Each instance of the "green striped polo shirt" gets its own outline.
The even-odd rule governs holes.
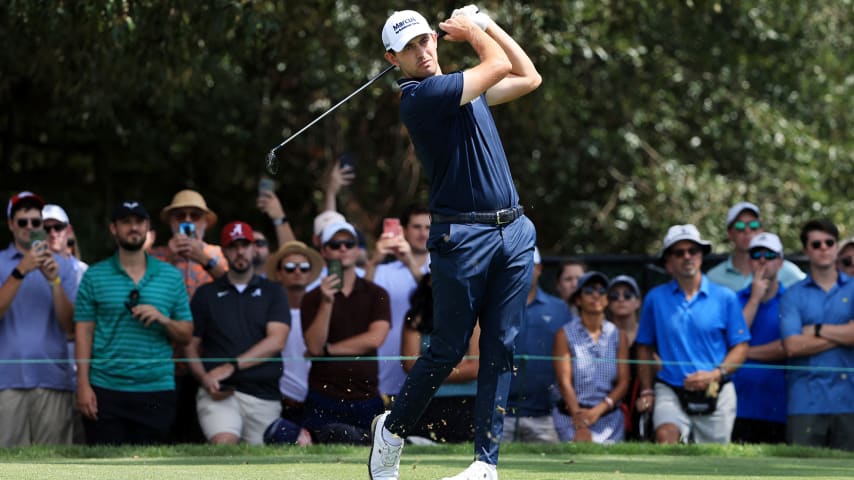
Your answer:
[[[153,305],[168,318],[180,321],[192,321],[187,292],[181,274],[175,267],[147,255],[146,272],[137,285],[124,270],[116,254],[90,267],[83,276],[75,303],[74,322],[95,322],[90,371],[90,384],[103,388],[122,391],[149,392],[175,389],[174,370],[172,359],[173,350],[165,328],[156,321],[146,328],[142,322],[133,317],[125,304],[134,290],[139,292],[139,305]]]

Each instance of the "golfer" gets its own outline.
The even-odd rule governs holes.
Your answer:
[[[449,42],[467,42],[481,59],[477,67],[444,75],[438,63],[437,34],[420,14],[413,11],[399,11],[389,17],[382,31],[386,59],[400,69],[403,78],[398,82],[402,90],[400,112],[430,183],[429,203],[432,219],[428,247],[430,252],[434,302],[434,327],[429,348],[416,362],[391,409],[374,420],[369,468],[372,480],[398,479],[403,439],[425,409],[435,391],[463,357],[476,322],[481,323],[480,356],[475,412],[474,463],[451,480],[498,480],[496,467],[513,364],[514,341],[523,319],[526,300],[532,276],[535,227],[523,214],[506,157],[488,106],[508,102],[537,89],[542,79],[523,49],[492,20],[472,5],[454,11],[451,17],[438,25]]]

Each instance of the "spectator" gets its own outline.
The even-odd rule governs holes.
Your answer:
[[[809,263],[809,274],[805,280],[792,286],[783,294],[780,304],[780,330],[791,368],[786,376],[788,395],[787,440],[791,444],[854,450],[854,379],[850,373],[854,364],[854,279],[836,269],[836,258],[838,251],[838,228],[829,220],[811,220],[802,227],[800,238]]]
[[[688,224],[671,226],[664,239],[661,258],[674,280],[655,288],[648,293],[643,304],[637,338],[639,366],[641,391],[636,408],[641,412],[652,409],[656,443],[671,443],[692,441],[699,443],[726,443],[730,441],[736,410],[735,389],[729,381],[731,375],[744,361],[750,336],[735,292],[708,280],[701,270],[703,256],[711,250],[710,242],[702,240],[696,226]],[[663,365],[656,375],[652,352],[657,352]]]
[[[342,276],[333,273],[324,277],[319,287],[304,295],[301,307],[301,318],[308,354],[313,357],[376,357],[378,348],[388,334],[390,318],[389,297],[385,290],[357,276],[354,267],[356,252],[356,229],[348,223],[334,223],[325,227],[321,235],[322,253],[327,262],[340,261]],[[322,443],[351,443],[368,444],[371,418],[383,411],[383,403],[378,390],[378,368],[376,360],[344,360],[313,363],[309,376],[309,391],[306,401],[305,427],[311,431],[314,439]]]
[[[270,246],[265,234],[257,229],[253,229],[254,241],[254,255],[252,261],[253,267],[253,271],[260,276],[265,277],[267,272],[264,269],[266,262],[270,255]]]
[[[289,219],[282,206],[280,200],[273,190],[269,190],[265,188],[259,188],[259,192],[256,201],[256,207],[269,217],[275,227],[277,240],[278,245],[283,245],[287,242],[297,240],[291,226]],[[255,229],[255,233],[258,233],[258,229]]]
[[[282,396],[282,417],[299,425],[303,423],[305,399],[308,393],[308,379],[311,363],[306,357],[306,347],[301,323],[300,308],[308,284],[312,282],[319,276],[323,259],[317,251],[298,241],[286,243],[268,259],[266,266],[268,278],[276,279],[284,286],[290,307],[291,321],[291,330],[282,353],[284,369],[279,385]]]
[[[387,291],[390,297],[391,317],[391,327],[386,339],[377,351],[382,359],[379,365],[379,391],[385,398],[397,395],[406,377],[406,373],[398,358],[401,353],[401,345],[404,319],[410,306],[410,298],[424,274],[429,273],[429,253],[426,246],[430,227],[430,216],[428,208],[421,206],[409,206],[400,217],[400,234],[384,233],[376,244],[373,256],[367,265],[365,278],[372,281]],[[393,257],[394,261],[387,263],[380,263],[388,257]]]
[[[515,373],[512,379],[504,425],[503,440],[511,442],[538,442],[557,443],[558,439],[551,413],[552,399],[556,394],[556,381],[553,363],[543,358],[525,358],[525,356],[538,357],[551,357],[555,335],[560,328],[570,321],[571,315],[567,303],[544,292],[538,284],[543,268],[539,251],[535,248],[533,259],[534,266],[531,287],[528,295],[525,319],[516,342],[515,362]]]
[[[837,257],[837,268],[840,272],[844,273],[850,277],[854,277],[854,238],[849,238],[841,243],[838,256]]]
[[[115,255],[90,267],[85,274],[81,283],[74,316],[78,375],[78,405],[84,418],[87,440],[91,444],[144,444],[164,442],[177,412],[171,341],[182,345],[190,341],[193,327],[186,289],[181,273],[177,269],[146,254],[142,249],[150,223],[149,214],[139,202],[125,201],[114,209],[109,227],[118,247]]]
[[[347,223],[346,219],[338,212],[327,210],[316,216],[313,223],[314,233],[312,240],[316,248],[322,249],[322,244],[321,239],[323,229],[331,224],[340,223]],[[363,253],[359,246],[358,231],[356,231],[356,244],[357,250],[354,254],[354,270],[357,276],[361,278],[365,277],[366,271],[357,265],[358,257]],[[328,272],[325,262],[321,270],[320,276],[307,286],[306,291],[309,292],[320,286],[321,278],[327,277]]]
[[[203,239],[208,228],[212,228],[217,220],[216,214],[210,210],[201,194],[192,190],[182,190],[175,194],[170,204],[161,211],[161,220],[170,226],[172,235],[166,246],[153,247],[151,255],[178,268],[183,275],[189,297],[192,297],[198,287],[224,275],[226,271],[220,247],[206,243]],[[184,224],[188,224],[188,230],[182,231]]]
[[[569,304],[569,298],[576,289],[579,279],[587,270],[587,265],[582,261],[575,259],[569,259],[561,262],[557,271],[555,287],[557,295],[560,299]],[[573,312],[576,313],[573,306],[572,308]]]
[[[626,418],[626,426],[625,431],[627,440],[638,440],[647,439],[647,435],[652,431],[651,418],[650,414],[642,415],[635,409],[635,404],[640,391],[637,363],[637,345],[635,341],[639,324],[639,312],[642,302],[640,289],[636,281],[629,275],[618,275],[610,280],[608,287],[608,319],[626,335],[628,347],[628,355],[631,362],[629,369],[629,388],[621,408]]]
[[[751,337],[745,363],[733,378],[738,402],[732,440],[741,443],[783,443],[785,439],[786,409],[786,395],[784,367],[786,356],[780,336],[779,319],[779,304],[785,288],[778,279],[778,273],[783,264],[783,247],[778,235],[762,232],[752,238],[749,251],[753,283],[737,293]]]
[[[439,387],[420,419],[407,436],[407,441],[414,444],[450,443],[471,442],[474,437],[474,404],[477,385],[480,327],[475,327],[465,356]],[[411,297],[411,308],[407,311],[403,330],[401,352],[405,357],[417,357],[425,353],[429,347],[433,328],[433,302],[431,277],[428,273],[423,275]],[[415,359],[408,358],[402,361],[404,370],[408,373],[415,364]]]
[[[592,271],[580,277],[576,291],[570,296],[570,302],[576,306],[580,316],[564,325],[555,335],[553,345],[554,366],[561,397],[554,412],[554,423],[561,441],[608,443],[620,442],[624,439],[625,419],[619,404],[625,396],[629,386],[628,345],[626,335],[604,317],[608,305],[607,292],[608,278],[600,272]]]
[[[42,213],[42,219],[47,239],[48,248],[55,253],[67,259],[71,262],[78,286],[84,272],[89,268],[87,264],[75,256],[72,252],[72,246],[75,242],[73,240],[69,246],[73,229],[70,223],[69,218],[64,209],[57,205],[51,204],[43,206]]]
[[[285,345],[291,320],[286,296],[281,285],[256,275],[254,270],[255,240],[252,228],[244,222],[234,221],[224,227],[221,234],[221,243],[228,266],[227,274],[198,289],[191,302],[194,321],[193,338],[185,349],[191,371],[200,385],[196,402],[199,421],[208,441],[215,444],[236,444],[241,440],[250,444],[262,444],[264,430],[282,413],[278,383],[282,373],[282,363],[265,361],[270,357],[280,354]],[[197,361],[201,358],[205,359],[203,364]]]
[[[69,362],[58,360],[68,358],[67,335],[72,331],[73,303],[78,288],[72,265],[62,256],[52,253],[44,241],[34,241],[36,232],[43,233],[41,212],[44,202],[38,195],[25,191],[12,196],[6,209],[7,225],[12,235],[12,242],[0,255],[0,380],[0,447],[28,446],[34,444],[69,444],[72,440],[73,371]]]
[[[733,252],[725,261],[720,263],[708,271],[707,276],[711,281],[725,286],[735,291],[739,291],[750,285],[752,280],[752,274],[749,253],[749,244],[753,237],[763,231],[763,224],[761,220],[759,207],[749,202],[739,202],[729,209],[726,220],[728,238],[733,243]],[[780,282],[787,287],[803,279],[805,275],[796,265],[786,260],[778,274]]]

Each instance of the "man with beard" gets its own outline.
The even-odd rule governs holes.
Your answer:
[[[384,232],[376,244],[373,257],[369,260],[366,270],[366,277],[387,291],[390,297],[391,315],[391,328],[385,340],[378,350],[379,357],[389,357],[379,363],[379,392],[386,398],[397,395],[406,377],[400,360],[402,335],[405,315],[410,308],[410,298],[424,274],[429,272],[429,253],[427,249],[427,241],[430,229],[430,210],[425,206],[412,205],[405,210],[400,217],[401,230],[397,233]],[[381,263],[388,258],[393,258],[391,262]]]
[[[282,372],[282,362],[269,362],[265,359],[279,356],[288,336],[291,320],[287,299],[282,285],[256,275],[253,260],[255,253],[255,239],[253,229],[245,222],[235,221],[224,226],[221,235],[221,244],[228,267],[226,275],[200,287],[193,297],[191,304],[194,320],[193,338],[185,350],[190,369],[200,386],[196,396],[198,419],[207,440],[215,444],[235,444],[242,440],[250,444],[262,444],[264,431],[281,413],[279,382]]]
[[[711,243],[702,239],[694,224],[671,226],[664,239],[661,258],[674,280],[650,290],[643,304],[636,341],[638,348],[640,395],[637,401],[637,411],[652,411],[656,443],[729,443],[736,414],[736,393],[729,376],[745,361],[750,336],[739,301],[733,291],[710,281],[701,271],[703,256],[711,251]],[[653,355],[655,351],[664,365],[657,373]]]
[[[147,444],[164,442],[175,417],[176,402],[171,343],[186,344],[192,337],[192,320],[187,293],[181,273],[174,267],[150,256],[142,249],[150,226],[149,213],[138,201],[125,201],[114,209],[109,229],[118,246],[116,254],[90,267],[81,281],[74,312],[78,387],[77,398],[89,444]]]

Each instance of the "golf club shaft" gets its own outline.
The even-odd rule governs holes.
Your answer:
[[[293,134],[271,150],[272,153],[284,146],[296,137],[319,121],[366,88],[390,71],[395,68],[395,65],[389,65],[389,66],[376,75],[345,98],[340,101],[313,120],[298,131]]]

